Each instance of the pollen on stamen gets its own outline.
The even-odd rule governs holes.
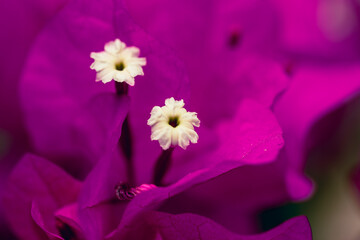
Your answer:
[[[146,59],[139,57],[140,52],[139,48],[135,47],[127,47],[125,43],[120,41],[118,38],[113,41],[111,41],[105,44],[104,51],[100,52],[92,52],[89,56],[95,60],[89,67],[97,72],[96,77],[96,81],[102,81],[103,83],[107,83],[113,80],[117,82],[125,82],[131,86],[135,85],[134,78],[139,75],[144,75],[142,67],[146,65]]]
[[[197,113],[193,112],[188,112],[184,107],[184,100],[177,101],[173,98],[169,98],[165,100],[165,106],[161,107],[157,106],[153,107],[150,118],[149,118],[147,123],[151,128],[151,140],[158,140],[160,145],[164,151],[170,148],[170,146],[176,146],[178,145],[185,150],[190,143],[197,143],[199,137],[197,133],[195,132],[194,127],[200,127],[200,121],[197,116]]]

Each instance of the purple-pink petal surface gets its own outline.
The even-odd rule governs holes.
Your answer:
[[[140,141],[150,141],[149,138],[143,140],[141,135],[150,131],[146,123],[151,108],[162,103],[164,99],[171,96],[184,99],[188,98],[187,85],[187,78],[182,64],[171,51],[149,36],[135,24],[127,13],[122,1],[85,2],[80,0],[69,3],[47,26],[39,36],[32,49],[23,76],[20,89],[22,104],[24,108],[27,127],[30,133],[31,139],[37,152],[50,157],[84,158],[96,162],[105,148],[97,142],[106,142],[106,138],[113,130],[126,112],[125,108],[114,102],[119,100],[111,100],[110,96],[105,100],[99,99],[99,103],[94,102],[97,95],[108,93],[116,94],[114,83],[104,84],[95,81],[95,71],[90,70],[91,59],[90,52],[102,50],[105,43],[118,38],[130,46],[134,45],[140,49],[142,57],[146,57],[148,63],[144,70],[145,76],[136,78],[136,88],[130,89],[131,102],[129,111],[130,127],[133,127],[134,149],[144,144]],[[94,122],[101,121],[101,117],[114,117],[103,122],[104,126],[98,126],[99,135],[91,131],[94,127]],[[90,101],[93,105],[88,113],[83,113]],[[104,107],[105,101],[110,101],[108,107]],[[143,148],[144,154],[151,155],[151,151],[146,152]]]
[[[28,154],[23,157],[10,176],[3,202],[5,206],[5,212],[14,231],[17,235],[23,239],[47,239],[48,237],[54,239],[62,239],[59,235],[58,229],[56,229],[56,223],[55,212],[67,205],[76,202],[81,188],[81,183],[72,177],[62,169],[50,162],[34,155]]]
[[[287,159],[287,163],[292,170],[287,175],[289,193],[296,199],[300,199],[309,195],[312,191],[312,186],[302,174],[304,167],[307,151],[309,147],[316,145],[316,139],[320,138],[311,134],[312,126],[323,117],[345,104],[355,97],[360,92],[360,82],[356,80],[359,76],[360,72],[360,66],[355,64],[347,66],[339,66],[330,68],[324,67],[317,67],[305,66],[298,69],[289,88],[275,105],[275,113],[284,132],[284,138],[286,142],[286,146],[281,156]],[[299,186],[301,185],[305,188],[294,187],[294,184]],[[312,136],[312,139],[307,138]]]
[[[142,217],[133,222],[132,224],[128,225],[126,230],[118,235],[111,236],[107,239],[117,239],[121,237],[128,239],[157,239],[168,240],[179,239],[213,240],[217,239],[236,240],[284,240],[288,239],[299,240],[308,240],[312,239],[312,235],[308,220],[303,216],[296,217],[267,232],[261,234],[245,236],[238,235],[227,230],[223,227],[204,217],[192,214],[186,214],[173,215],[160,212],[155,212],[151,211],[145,213]]]

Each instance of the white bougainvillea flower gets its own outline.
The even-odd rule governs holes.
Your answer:
[[[183,106],[185,105],[183,100],[177,101],[173,97],[165,100],[165,106],[161,107],[157,106],[153,107],[150,118],[147,123],[151,128],[152,133],[151,136],[151,140],[158,140],[164,151],[170,148],[170,146],[179,146],[184,149],[189,145],[189,142],[196,143],[199,137],[198,136],[194,129],[194,126],[199,127],[200,125],[200,121],[197,116],[197,112],[187,112]]]
[[[146,65],[146,59],[139,57],[140,52],[139,48],[135,47],[126,47],[126,44],[118,39],[113,40],[105,44],[104,51],[100,52],[91,52],[90,57],[94,59],[94,62],[89,67],[97,72],[96,81],[102,81],[103,83],[107,83],[113,80],[117,82],[125,82],[131,86],[135,85],[134,78],[139,75],[144,75],[142,67]]]

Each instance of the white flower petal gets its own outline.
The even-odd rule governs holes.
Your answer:
[[[157,106],[153,107],[150,118],[148,119],[147,123],[151,128],[152,133],[151,136],[151,140],[158,140],[161,147],[166,151],[171,145],[175,146],[178,145],[184,149],[191,143],[197,143],[199,136],[194,130],[194,126],[199,127],[201,123],[197,117],[197,113],[193,112],[187,112],[183,106],[185,105],[183,100],[177,101],[173,98],[169,98],[165,100],[165,106],[161,107]],[[176,121],[176,126],[172,125],[171,121]]]
[[[97,72],[96,81],[102,81],[105,83],[109,82],[112,80],[119,82],[125,82],[132,86],[135,84],[135,77],[139,75],[144,75],[142,67],[146,65],[146,58],[139,58],[140,50],[136,47],[126,47],[126,44],[122,42],[118,39],[113,40],[105,44],[104,49],[106,51],[98,52],[92,52],[89,56],[95,60],[89,67]],[[124,69],[120,70],[116,70],[116,65],[120,63],[121,61],[124,65]],[[112,74],[108,73],[112,71]]]

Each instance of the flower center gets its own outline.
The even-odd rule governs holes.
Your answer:
[[[125,65],[123,61],[121,61],[115,64],[115,69],[119,71],[123,71],[125,69]]]
[[[177,116],[171,116],[173,117],[169,117],[168,123],[174,128],[175,128],[180,124],[179,117]]]

